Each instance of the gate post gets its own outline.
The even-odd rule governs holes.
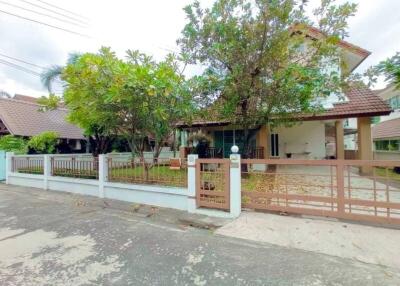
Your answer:
[[[9,184],[9,176],[12,171],[12,157],[14,156],[14,152],[6,152],[6,166],[5,170],[6,180],[6,184]]]
[[[337,187],[337,210],[340,216],[345,214],[345,206],[344,201],[345,197],[344,192],[344,165],[343,160],[337,160],[336,163],[336,167]]]
[[[237,217],[240,215],[241,211],[241,171],[240,154],[231,154],[230,157],[230,180],[229,178],[230,186],[230,213],[232,217]]]
[[[198,159],[198,155],[196,154],[191,154],[187,156],[188,178],[187,176],[188,184],[188,212],[192,212],[191,213],[195,212],[196,208],[197,208],[196,203],[196,160]]]
[[[44,155],[43,156],[43,173],[44,183],[43,188],[44,190],[48,190],[48,185],[49,185],[48,181],[48,177],[52,175],[51,164],[51,159],[50,155],[46,154]]]
[[[108,182],[108,166],[107,155],[103,154],[100,154],[98,157],[98,180],[99,192],[98,194],[99,198],[103,198],[105,197],[104,188],[104,184],[107,180]]]

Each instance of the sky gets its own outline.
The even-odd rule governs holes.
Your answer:
[[[95,52],[102,46],[109,46],[122,58],[127,49],[136,49],[151,55],[159,61],[172,51],[177,51],[176,42],[185,24],[185,15],[182,8],[191,2],[190,0],[117,0],[111,1],[79,0],[0,0],[0,89],[12,95],[17,94],[40,96],[49,94],[41,83],[38,74],[46,67],[65,64],[69,53],[74,52]],[[384,59],[393,55],[400,50],[400,0],[350,0],[358,4],[358,12],[349,22],[349,37],[345,40],[373,52],[356,71],[360,72]],[[81,36],[16,17],[5,13],[10,13],[89,36]],[[201,0],[202,6],[210,6],[214,0]],[[186,70],[187,75],[196,73],[196,66]],[[22,66],[25,71],[10,67],[9,64]],[[381,80],[375,88],[383,88],[386,84]],[[310,6],[318,4],[319,0],[310,0]],[[25,61],[29,64],[16,61],[9,57]],[[42,15],[27,10],[27,9],[42,13]],[[56,88],[60,93],[62,88]]]

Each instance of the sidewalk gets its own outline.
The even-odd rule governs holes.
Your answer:
[[[326,254],[345,258],[349,258],[363,262],[368,263],[392,267],[400,269],[400,230],[369,226],[357,224],[341,222],[332,220],[314,219],[286,216],[282,216],[273,214],[250,212],[242,212],[240,218],[218,229],[216,233],[221,235],[238,238],[274,244],[281,246]]]

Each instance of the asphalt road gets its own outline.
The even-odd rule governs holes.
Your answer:
[[[168,215],[156,212],[147,214],[129,211],[129,207],[123,211],[112,207],[113,202],[104,203],[96,199],[81,196],[0,185],[0,285],[200,285],[386,285],[400,285],[400,276],[396,270],[379,266],[331,256],[215,235],[212,231],[182,226],[174,219],[174,211]]]

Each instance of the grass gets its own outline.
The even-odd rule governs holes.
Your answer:
[[[39,174],[43,175],[44,174],[43,169],[42,167],[31,167],[27,168],[20,168],[16,171],[19,173],[32,174]]]
[[[378,167],[376,167],[375,170],[375,176],[379,177],[383,177],[381,178],[384,179],[386,178],[386,168]],[[387,173],[389,179],[393,179],[399,181],[400,181],[400,174],[395,173],[393,169],[389,169],[388,168]]]
[[[171,186],[187,186],[187,170],[185,169],[174,170],[167,166],[154,166],[148,170],[148,177],[146,178],[144,167],[138,166],[134,168],[130,168],[112,169],[110,179],[112,181],[116,181],[144,183],[157,184]]]

